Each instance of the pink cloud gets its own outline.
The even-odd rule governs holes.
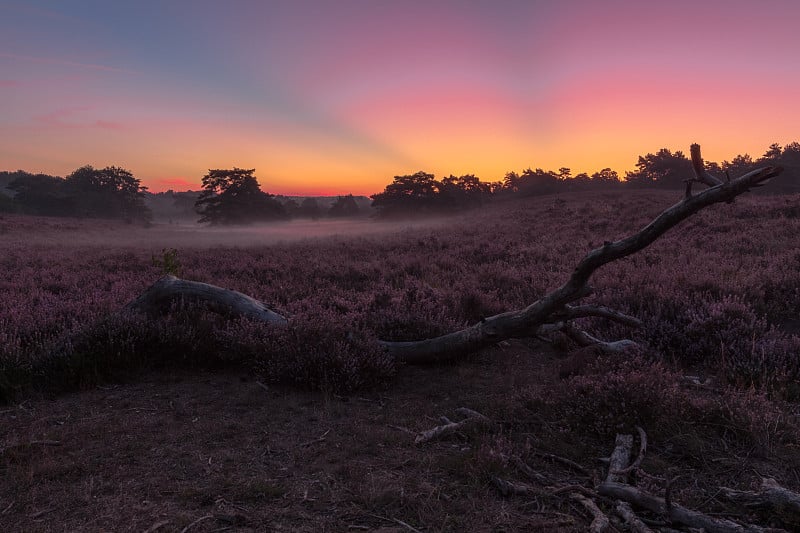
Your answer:
[[[13,80],[0,79],[0,88],[8,88],[17,87],[21,85],[19,81]]]
[[[90,107],[73,107],[60,109],[41,115],[35,117],[36,121],[47,126],[57,128],[96,128],[108,130],[121,130],[126,128],[122,123],[100,119],[94,120],[88,120],[84,117],[93,109]]]
[[[118,122],[109,121],[103,120],[97,120],[94,124],[96,127],[104,129],[120,130],[124,129],[124,125]]]

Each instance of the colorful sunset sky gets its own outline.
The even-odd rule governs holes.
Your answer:
[[[795,0],[711,1],[517,0],[473,1],[294,0],[276,1],[141,0],[126,2],[102,0],[0,1],[0,168],[65,175],[84,164],[125,167],[154,191],[196,189],[209,168],[253,167],[265,191],[282,194],[370,194],[378,192],[396,175],[424,170],[439,175],[474,173],[485,181],[499,180],[511,169],[571,167],[573,174],[611,167],[621,173],[633,169],[638,155],[664,148],[688,152],[689,143],[700,142],[708,160],[723,161],[743,152],[759,157],[770,144],[800,140],[800,3]]]

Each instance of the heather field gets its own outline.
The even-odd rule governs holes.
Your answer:
[[[703,210],[641,252],[603,267],[592,279],[593,294],[585,299],[641,318],[639,330],[600,319],[581,319],[586,330],[603,339],[633,338],[643,349],[614,357],[575,347],[565,338],[511,340],[455,363],[425,367],[397,366],[374,341],[421,339],[451,331],[502,311],[523,307],[564,282],[586,251],[639,229],[681,196],[674,192],[630,192],[622,196],[576,193],[503,202],[453,218],[413,222],[306,222],[223,230],[163,225],[144,228],[116,223],[4,215],[0,224],[0,424],[0,529],[7,531],[189,531],[344,531],[587,530],[592,517],[568,495],[545,490],[521,495],[498,488],[497,479],[532,481],[516,465],[521,459],[554,484],[576,485],[598,474],[618,432],[647,431],[649,445],[639,485],[705,512],[792,529],[797,518],[744,507],[721,498],[720,486],[750,489],[767,476],[794,490],[800,489],[797,407],[800,396],[800,199],[796,196],[748,196]],[[289,328],[270,327],[180,306],[158,319],[118,311],[165,273],[233,289],[255,297],[290,318]],[[414,446],[414,436],[461,406],[481,411],[491,422],[440,441]],[[548,453],[580,463],[584,471],[548,458]]]

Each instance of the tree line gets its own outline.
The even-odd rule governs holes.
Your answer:
[[[449,213],[479,207],[496,198],[538,195],[577,191],[620,191],[637,188],[680,189],[693,173],[690,159],[682,152],[664,149],[638,157],[635,170],[627,172],[623,179],[609,167],[589,175],[585,173],[573,175],[570,168],[562,167],[558,171],[528,168],[520,172],[510,171],[499,181],[486,182],[471,174],[459,176],[451,175],[438,179],[432,174],[422,171],[408,175],[399,175],[381,192],[371,196],[372,206],[378,216],[401,216]],[[24,172],[0,172],[0,211],[15,211],[35,215],[119,218],[129,221],[149,221],[153,216],[145,201],[152,197],[130,171],[114,166],[99,169],[86,165],[64,178]],[[351,217],[366,214],[353,195],[338,196],[331,206],[323,206],[313,197],[300,201],[279,197],[263,191],[253,169],[211,169],[202,179],[203,190],[197,195],[190,193],[173,193],[173,202],[178,208],[199,216],[199,222],[215,225],[223,225],[282,220],[294,218]],[[707,170],[723,179],[725,175],[738,176],[763,165],[779,165],[785,168],[785,177],[771,192],[800,193],[800,143],[793,142],[783,146],[772,144],[758,159],[745,154],[721,163],[706,162]]]
[[[100,169],[88,165],[79,168],[64,178],[41,174],[32,174],[24,171],[8,172],[0,172],[0,185],[4,185],[9,195],[0,193],[0,210],[15,211],[33,215],[120,219],[130,222],[149,222],[151,214],[145,203],[145,194],[147,190],[131,172],[119,167],[111,166]]]

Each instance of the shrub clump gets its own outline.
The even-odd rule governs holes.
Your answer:
[[[395,370],[394,361],[373,337],[345,318],[332,316],[328,319],[317,317],[294,317],[288,327],[274,327],[266,328],[262,325],[244,321],[233,324],[223,333],[222,345],[251,362],[256,372],[270,382],[290,384],[306,389],[337,393],[348,392],[359,388],[373,386],[391,376]]]
[[[636,356],[627,360],[616,358],[599,358],[589,372],[541,389],[536,389],[522,395],[524,408],[535,413],[541,418],[558,420],[559,430],[605,441],[617,433],[635,433],[635,426],[641,426],[651,436],[660,440],[689,437],[713,447],[722,439],[735,446],[755,448],[767,453],[780,443],[792,441],[798,437],[795,422],[787,419],[778,405],[764,394],[753,390],[743,391],[730,388],[720,395],[711,396],[681,383],[681,376],[659,363],[651,364],[645,356]]]

